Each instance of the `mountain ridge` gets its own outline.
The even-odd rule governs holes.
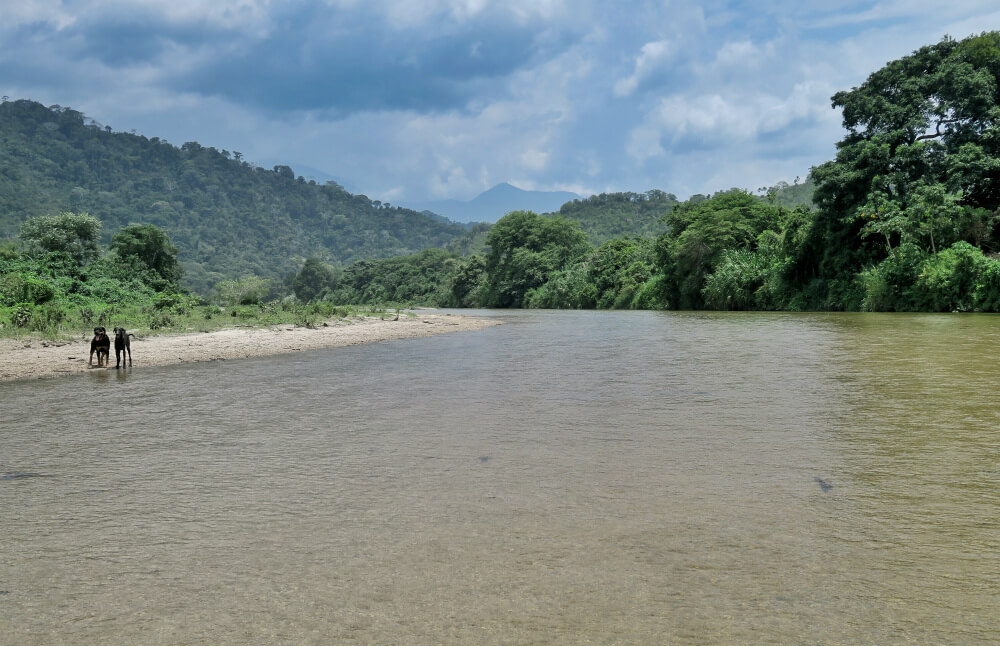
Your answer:
[[[265,169],[242,159],[242,155],[190,142],[177,146],[159,138],[113,131],[99,126],[78,111],[60,106],[47,107],[30,100],[0,102],[0,237],[15,237],[20,224],[31,217],[67,211],[88,212],[102,220],[104,242],[118,229],[132,223],[152,224],[167,231],[179,252],[186,287],[206,294],[221,280],[251,275],[280,280],[297,271],[304,257],[316,256],[334,264],[348,264],[357,260],[409,254],[431,247],[441,247],[464,233],[465,228],[407,209],[375,202],[362,195],[353,195],[334,183],[321,184],[307,180],[286,165]]]
[[[420,211],[427,210],[459,223],[482,222],[494,223],[510,211],[519,210],[529,210],[538,213],[556,213],[565,203],[582,198],[578,194],[565,191],[532,191],[521,189],[507,182],[502,182],[481,193],[471,200],[438,200],[422,202],[401,201],[406,207]]]

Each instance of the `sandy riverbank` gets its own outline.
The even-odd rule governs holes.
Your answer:
[[[307,328],[285,325],[269,327],[227,329],[211,332],[162,335],[132,339],[133,368],[205,361],[237,359],[378,342],[397,339],[421,337],[450,332],[477,330],[496,325],[497,321],[469,317],[418,312],[415,316],[401,315],[398,320],[382,320],[378,318],[361,318],[329,321],[326,327]],[[0,381],[57,376],[101,369],[88,364],[90,338],[83,338],[72,341],[47,341],[27,339],[0,339]],[[112,346],[110,370],[114,370],[115,358]]]

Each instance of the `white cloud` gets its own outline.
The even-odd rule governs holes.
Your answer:
[[[641,82],[665,66],[670,61],[674,48],[670,40],[659,40],[647,43],[643,46],[634,63],[634,69],[631,75],[615,83],[614,90],[615,95],[619,97],[626,97],[635,92]]]
[[[831,158],[843,132],[829,96],[857,84],[881,66],[949,33],[957,38],[1000,26],[996,0],[958,0],[942,5],[925,0],[885,0],[860,6],[853,0],[767,0],[751,5],[687,0],[632,0],[621,6],[589,0],[303,0],[285,4],[270,0],[130,0],[0,1],[0,34],[8,35],[0,61],[6,72],[4,94],[70,106],[118,129],[138,128],[143,134],[242,151],[248,160],[281,159],[325,170],[369,195],[387,199],[468,198],[503,180],[539,189],[665,190],[679,194],[767,184],[805,174],[809,166]],[[315,109],[317,93],[340,91],[334,82],[322,88],[323,74],[295,76],[313,60],[351,61],[367,43],[396,42],[401,29],[419,46],[447,39],[443,62],[411,46],[356,74],[337,77],[357,93],[409,78],[396,74],[393,82],[379,76],[381,64],[392,67],[408,53],[427,67],[413,66],[413,74],[435,74],[434,66],[455,68],[399,92],[453,95],[456,77],[463,83],[458,100],[418,103],[364,102],[346,113]],[[109,49],[95,46],[78,55],[87,28],[126,13],[146,30],[143,41],[121,44],[138,52],[135,57],[106,55]],[[273,57],[288,67],[289,77],[313,81],[280,85],[289,101],[253,103],[266,89],[253,63]],[[516,43],[490,43],[494,22],[522,38]],[[262,54],[251,64],[213,67],[251,49]],[[334,27],[357,37],[350,49],[339,49]],[[248,92],[212,95],[226,81]],[[482,66],[483,74],[465,74],[465,65]],[[25,27],[37,23],[49,26],[37,32]],[[261,48],[285,46],[273,54]]]
[[[545,170],[548,166],[551,155],[547,152],[536,148],[532,148],[521,153],[519,162],[524,170],[537,172]]]
[[[686,146],[740,145],[764,135],[782,131],[798,121],[828,122],[831,111],[828,105],[829,87],[817,82],[804,82],[795,85],[787,96],[781,97],[762,92],[746,91],[725,95],[714,93],[695,95],[677,95],[663,98],[630,135],[627,149],[630,156],[640,162],[667,155],[669,148],[682,143]]]
[[[763,50],[748,39],[744,40],[727,42],[717,51],[714,64],[719,68],[739,68],[746,69],[759,68],[766,58],[773,54],[774,46],[768,43]]]
[[[879,2],[861,11],[843,10],[813,22],[811,26],[825,28],[895,20],[928,20],[937,25],[942,25],[945,21],[960,20],[974,15],[981,16],[985,13],[996,11],[996,0],[957,0],[947,3],[941,3],[934,0],[888,0]]]
[[[565,0],[510,0],[500,3],[483,0],[370,0],[362,4],[359,0],[326,0],[330,4],[340,7],[352,8],[361,4],[387,17],[392,26],[399,29],[420,27],[441,16],[446,16],[460,24],[481,18],[485,15],[496,15],[524,25],[533,22],[553,20],[556,16],[565,15],[570,4]]]

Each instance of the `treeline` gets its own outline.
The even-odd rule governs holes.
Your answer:
[[[683,202],[663,216],[661,225],[669,231],[657,237],[617,237],[594,247],[577,223],[558,215],[547,216],[525,211],[511,212],[492,226],[485,239],[486,253],[463,256],[441,250],[429,250],[407,257],[360,262],[339,271],[310,258],[292,283],[299,299],[316,299],[339,303],[388,303],[459,307],[509,307],[599,309],[650,309],[719,307],[733,309],[770,309],[780,307],[778,294],[789,291],[778,284],[784,278],[777,257],[786,238],[794,239],[800,223],[809,217],[809,209],[788,210],[740,190]],[[768,272],[753,272],[751,284],[731,285],[721,280],[738,269],[741,276],[748,276],[746,264],[767,265]],[[728,252],[740,248],[742,255]]]
[[[206,330],[238,324],[264,324],[293,323],[309,326],[331,317],[352,314],[354,308],[338,308],[327,302],[301,304],[293,297],[285,298],[282,284],[255,276],[218,282],[211,300],[189,293],[180,283],[182,272],[175,247],[164,231],[151,224],[129,225],[110,235],[110,245],[102,245],[102,222],[86,213],[65,212],[50,216],[37,216],[20,225],[18,238],[0,245],[0,336],[37,333],[54,338],[80,333],[88,334],[94,326],[124,326],[136,332]]]
[[[367,302],[372,299],[445,306],[596,308],[924,311],[1000,311],[1000,103],[1000,33],[990,32],[958,41],[947,38],[883,67],[858,87],[834,95],[833,105],[842,109],[847,134],[838,144],[836,158],[813,169],[806,183],[773,187],[763,199],[737,189],[676,204],[668,193],[618,201],[617,211],[639,218],[646,203],[655,203],[660,232],[655,235],[614,237],[595,247],[576,223],[561,215],[548,217],[526,212],[509,213],[486,233],[484,251],[467,256],[428,252],[390,261],[373,261],[327,272],[312,282],[300,273],[300,285],[309,284],[310,296],[335,302]],[[566,216],[610,198],[599,196],[563,206]],[[815,204],[793,206],[811,194]]]
[[[317,256],[335,264],[410,253],[429,247],[441,247],[465,233],[461,225],[349,193],[333,182],[321,185],[297,175],[287,165],[264,169],[247,162],[239,152],[214,149],[191,141],[179,147],[157,138],[113,131],[74,110],[58,106],[46,107],[26,99],[0,103],[0,238],[14,239],[21,223],[33,217],[64,212],[88,212],[98,217],[108,233],[138,221],[166,230],[177,247],[186,287],[207,295],[218,281],[253,275],[279,280],[298,270],[304,257]],[[106,232],[102,242],[111,242]]]
[[[150,223],[168,232],[177,250],[185,288],[207,296],[218,282],[251,275],[281,282],[301,268],[304,258],[316,257],[336,267],[356,261],[404,255],[428,248],[446,248],[466,254],[481,251],[485,227],[470,229],[429,212],[417,212],[349,193],[333,182],[320,185],[295,174],[288,165],[264,169],[244,159],[240,152],[211,148],[190,141],[178,147],[159,138],[115,131],[72,109],[56,105],[47,107],[30,100],[0,102],[0,240],[15,238],[21,223],[33,217],[64,212],[92,213],[103,223],[103,243],[110,243],[110,233],[135,222]],[[594,245],[620,235],[656,235],[662,231],[661,216],[677,202],[675,197],[660,190],[642,194],[616,193],[571,202],[564,206],[562,215],[580,223]]]
[[[503,307],[603,309],[832,310],[903,311],[1000,311],[1000,260],[958,235],[940,241],[941,249],[931,249],[929,234],[924,245],[909,240],[900,244],[881,261],[845,280],[820,278],[814,273],[817,260],[812,251],[816,213],[805,207],[789,209],[737,190],[717,194],[707,199],[682,203],[663,219],[670,231],[655,238],[622,237],[593,248],[576,223],[559,217],[516,211],[499,220],[487,234],[487,253],[464,256],[443,250],[427,250],[410,256],[355,263],[341,270],[310,258],[291,284],[298,298],[342,304],[366,303],[450,307]]]
[[[588,237],[588,241],[596,246],[613,239],[628,236],[653,237],[663,232],[665,227],[663,217],[680,202],[675,195],[659,190],[651,190],[644,193],[621,192],[617,193],[604,193],[567,202],[560,208],[558,215],[579,224]]]
[[[492,307],[914,311],[1000,311],[1000,67],[1000,33],[990,32],[958,41],[947,38],[883,67],[856,88],[833,95],[833,105],[842,109],[846,131],[834,159],[812,169],[806,182],[761,189],[762,197],[736,189],[681,202],[661,191],[601,195],[565,204],[558,215],[511,212],[495,224],[457,232],[426,216],[411,221],[409,213],[348,194],[336,186],[313,186],[283,166],[267,172],[240,161],[237,154],[186,144],[181,148],[131,135],[115,136],[73,112],[19,101],[2,107],[0,119],[23,110],[32,116],[15,136],[87,153],[72,141],[89,140],[97,152],[84,163],[54,167],[51,153],[0,165],[0,184],[17,175],[21,180],[0,186],[0,215],[27,199],[26,185],[39,204],[59,192],[44,190],[46,179],[69,173],[104,189],[75,191],[75,199],[108,198],[103,221],[144,222],[160,227],[157,208],[191,219],[191,227],[170,234],[179,249],[179,267],[196,273],[201,292],[245,291],[264,301]],[[412,239],[424,250],[406,255],[391,230],[370,228],[399,217],[425,233]],[[128,146],[134,146],[133,165],[144,167],[151,146],[166,159],[164,175],[123,173]],[[313,240],[310,253],[283,255],[265,237]],[[123,193],[152,203],[140,216],[113,202]],[[364,217],[347,217],[338,205],[356,203]],[[109,191],[116,182],[141,182],[120,194]],[[205,263],[217,256],[225,271],[207,272]],[[197,250],[193,264],[184,262],[184,248]],[[32,149],[7,144],[5,154]],[[92,276],[101,263],[82,264]],[[278,187],[298,187],[279,198]],[[89,286],[66,292],[84,295]]]

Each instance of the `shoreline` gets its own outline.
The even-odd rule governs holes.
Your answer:
[[[392,340],[424,337],[453,332],[478,330],[500,324],[499,321],[457,315],[418,312],[399,316],[399,320],[384,320],[374,317],[332,320],[314,328],[298,327],[289,324],[248,328],[229,328],[208,332],[194,332],[137,337],[130,340],[134,367],[129,369],[197,362],[239,359],[292,353],[301,351],[341,347]],[[92,370],[116,370],[113,366],[106,368],[88,365],[90,337],[69,341],[54,341],[35,338],[13,339],[0,339],[0,382],[55,377],[82,373]],[[110,361],[115,361],[114,350],[112,346]]]

